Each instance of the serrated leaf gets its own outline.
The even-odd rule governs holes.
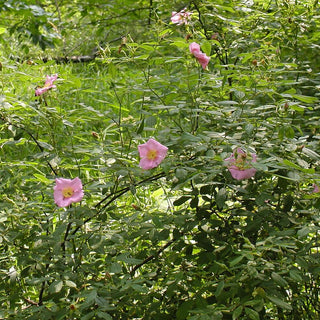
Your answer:
[[[122,254],[117,257],[117,259],[120,261],[122,261],[128,264],[138,264],[142,262],[143,260],[130,257],[126,256],[128,255]]]
[[[48,185],[51,184],[52,184],[52,180],[51,180],[40,174],[35,173],[35,174],[32,175],[40,181]]]
[[[147,293],[148,291],[148,289],[147,288],[137,284],[132,284],[131,287],[136,291],[142,293]]]
[[[38,144],[44,149],[48,149],[46,150],[52,151],[54,149],[53,146],[47,143],[42,141],[38,141]]]
[[[186,202],[187,201],[191,199],[191,197],[189,196],[183,196],[173,202],[174,207],[175,206],[179,206]]]
[[[242,313],[243,309],[243,308],[244,307],[240,306],[238,307],[233,311],[232,316],[232,320],[237,320]]]
[[[271,277],[276,283],[282,287],[284,287],[288,286],[288,284],[286,280],[277,273],[275,272],[274,271],[271,275]]]
[[[215,296],[219,296],[224,288],[225,284],[224,281],[220,281],[218,285],[215,292]]]
[[[292,310],[292,306],[288,303],[277,297],[269,296],[267,295],[266,297],[273,303],[280,307],[280,308],[291,311]]]
[[[221,209],[223,208],[227,197],[226,194],[226,190],[225,188],[221,188],[216,195],[215,199],[217,204],[218,208]]]
[[[203,41],[201,45],[201,50],[208,56],[210,56],[211,52],[211,43],[208,41]]]
[[[60,292],[63,286],[63,281],[61,280],[57,281],[54,281],[49,287],[49,292],[52,293],[56,293]]]
[[[65,285],[72,288],[76,288],[77,286],[73,281],[67,280],[65,281]]]
[[[104,312],[99,312],[101,311],[97,312],[97,314],[99,317],[99,318],[107,320],[111,320],[113,319],[112,316],[111,316],[108,314]]]
[[[246,314],[250,319],[255,320],[260,320],[259,313],[256,311],[250,308],[247,308],[246,306],[245,311]]]
[[[232,267],[239,263],[244,257],[245,256],[241,255],[239,256],[234,259],[230,261],[230,267]]]
[[[316,102],[319,100],[315,97],[308,96],[297,94],[292,94],[292,97],[296,99],[305,103],[307,103],[311,104]]]
[[[116,273],[114,274],[122,272],[122,267],[119,263],[115,262],[116,263],[112,263],[110,267],[110,273]]]
[[[140,124],[137,130],[137,134],[141,134],[143,132],[144,126],[144,119],[142,119]]]
[[[297,282],[301,282],[302,280],[302,276],[301,276],[299,271],[295,269],[291,270],[290,270],[289,274],[291,279],[292,279]]]
[[[192,307],[193,306],[193,302],[191,301],[186,301],[182,302],[177,311],[176,314],[177,319],[180,320],[186,319],[186,318],[188,315],[189,311]]]
[[[308,235],[310,233],[314,231],[315,230],[311,227],[308,226],[304,227],[299,230],[298,229],[297,235],[300,237],[304,237]]]
[[[305,147],[302,149],[302,153],[306,155],[315,160],[320,160],[320,155],[314,151],[306,147]]]

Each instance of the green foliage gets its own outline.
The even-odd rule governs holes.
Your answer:
[[[313,184],[319,184],[319,95],[318,56],[314,50],[319,44],[319,9],[317,1],[191,1],[186,9],[193,12],[190,24],[178,26],[170,23],[171,12],[183,9],[186,3],[162,1],[117,1],[113,2],[75,1],[64,4],[56,1],[3,1],[0,17],[10,16],[16,23],[12,25],[1,20],[0,30],[2,52],[0,76],[0,239],[1,255],[0,318],[11,319],[229,319],[319,319],[319,193],[313,193]],[[79,178],[83,181],[85,195],[82,201],[67,208],[58,208],[53,201],[53,188],[56,177]],[[250,179],[239,181],[232,178],[224,161],[236,147],[257,154],[256,175]],[[147,141],[151,136],[169,148],[168,155],[158,168],[146,171],[139,168],[138,145]],[[211,59],[207,70],[203,70],[187,48],[194,40]],[[91,54],[95,56],[88,63],[58,64],[47,57]],[[55,88],[40,96],[34,96],[36,87],[44,85],[45,75],[59,74]]]

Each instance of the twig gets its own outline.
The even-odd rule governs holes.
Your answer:
[[[175,239],[173,239],[168,242],[154,254],[151,255],[147,257],[144,261],[137,265],[133,267],[130,273],[131,273],[131,276],[133,276],[135,271],[140,268],[140,267],[144,265],[158,256],[167,248],[173,243],[177,240]]]
[[[146,182],[153,181],[165,176],[165,173],[163,172],[161,172],[153,176],[147,178],[131,185],[131,187],[133,186],[137,186],[145,183]],[[121,193],[122,191],[126,191],[126,192],[130,190],[130,186],[119,190],[112,194],[110,194],[103,199],[98,202],[95,206],[95,208],[98,208],[101,204],[107,200],[113,195],[116,193]]]
[[[207,39],[210,39],[210,36],[208,35],[206,27],[203,21],[202,20],[201,12],[197,4],[196,5],[196,1],[194,1],[192,2],[197,12],[198,12],[199,22],[201,25],[205,35]]]
[[[26,132],[35,143],[40,150],[42,153],[44,149],[38,141],[30,131],[24,127],[18,125],[5,120],[9,125],[15,126],[15,127],[20,129]],[[49,161],[46,160],[47,163],[50,168],[56,177],[57,176],[58,176],[57,172],[55,170],[52,166]]]
[[[106,201],[107,201],[94,215],[85,219],[81,225],[79,225],[73,230],[72,235],[73,235],[84,225],[97,216],[115,200],[127,192],[129,192],[133,185],[134,187],[142,184],[149,181],[153,181],[165,176],[165,172],[162,172],[154,176],[150,177],[138,182],[138,183],[131,184],[131,185],[122,189],[110,194],[96,204],[95,206],[96,210],[100,205]],[[106,200],[111,199],[108,201]]]
[[[116,20],[117,22],[117,19],[123,17],[123,16],[127,16],[128,14],[136,11],[149,10],[150,10],[150,6],[147,7],[135,8],[134,8],[127,11],[123,13],[113,17],[109,17],[93,21],[91,21],[88,23],[81,24],[81,28],[85,27],[89,25],[95,25],[99,24],[104,21]],[[107,26],[112,25],[114,24],[110,24]]]
[[[30,299],[24,297],[23,300],[24,298],[24,302],[25,301],[31,305],[39,306],[40,305],[36,302]]]
[[[64,256],[65,254],[65,244],[67,240],[68,235],[72,224],[72,222],[70,221],[67,226],[63,241],[61,244],[61,246]]]
[[[151,24],[151,19],[153,7],[153,0],[149,0],[149,10],[148,23],[149,27]]]
[[[154,254],[151,255],[145,259],[140,263],[134,266],[130,272],[132,277],[136,271],[141,267],[150,261],[157,257],[166,249],[173,243],[177,240],[175,239],[173,239],[169,241],[161,248]]]

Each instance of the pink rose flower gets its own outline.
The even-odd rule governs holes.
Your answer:
[[[314,190],[313,188],[313,193],[318,193],[320,190],[318,186],[319,185],[313,184]]]
[[[190,53],[194,55],[197,54],[201,53],[200,46],[198,43],[194,42],[192,42],[189,46]]]
[[[72,179],[57,178],[56,180],[56,184],[54,187],[54,200],[56,204],[60,207],[66,207],[73,203],[75,203],[81,201],[84,195],[82,184],[81,180],[77,177],[75,179],[71,180]]]
[[[194,42],[189,45],[189,47],[190,53],[193,54],[198,61],[201,65],[203,69],[207,69],[206,68],[210,60],[210,56],[209,58],[205,53],[201,52],[200,47],[200,45],[195,42]]]
[[[252,163],[256,162],[256,154],[248,154],[244,152],[241,148],[237,148],[232,154],[229,158],[228,158],[224,160],[228,162],[228,169],[234,179],[239,180],[248,179],[254,176],[256,172],[256,169],[252,167]]]
[[[41,95],[50,89],[57,87],[52,83],[57,80],[58,76],[56,73],[56,75],[48,76],[47,74],[46,79],[46,81],[44,87],[36,89],[35,94],[37,96]]]
[[[192,12],[185,12],[186,8],[185,8],[179,12],[172,12],[171,21],[173,23],[178,25],[187,24],[191,18]]]
[[[151,138],[144,144],[139,145],[138,148],[139,154],[141,159],[139,165],[142,169],[146,170],[154,168],[158,166],[163,160],[166,156],[168,149],[167,147],[161,144],[155,140]]]

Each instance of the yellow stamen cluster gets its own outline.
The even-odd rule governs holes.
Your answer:
[[[158,153],[157,150],[156,150],[152,149],[154,150],[149,150],[147,154],[148,161],[149,160],[155,160],[157,156]]]
[[[62,190],[62,194],[64,198],[70,198],[73,194],[74,192],[72,188],[70,187],[66,187]]]

